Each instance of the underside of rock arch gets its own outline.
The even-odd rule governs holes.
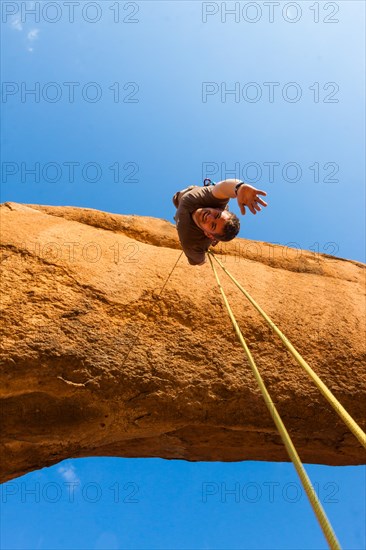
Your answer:
[[[199,267],[190,266],[181,252],[174,225],[165,220],[112,214],[90,209],[4,203],[1,207],[2,279],[1,412],[1,480],[4,481],[70,457],[102,456],[156,457],[194,461],[238,461],[247,460],[288,461],[288,457],[258,389],[223,303],[209,263]],[[219,258],[271,317],[362,428],[366,429],[365,412],[366,383],[365,364],[365,266],[361,263],[260,242],[237,239],[214,248]],[[340,465],[365,464],[365,451],[267,325],[223,272],[219,272],[231,305],[271,395],[304,462]]]

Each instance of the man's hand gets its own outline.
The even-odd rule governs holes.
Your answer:
[[[266,196],[267,194],[265,191],[259,190],[247,184],[242,184],[238,190],[237,199],[241,214],[245,215],[246,212],[245,207],[246,205],[252,213],[255,214],[259,211],[261,211],[260,205],[266,207],[267,203],[261,199],[258,195]]]

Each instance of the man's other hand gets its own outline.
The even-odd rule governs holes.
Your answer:
[[[259,199],[259,195],[266,196],[267,194],[265,191],[259,190],[248,184],[242,184],[238,190],[237,199],[241,214],[245,215],[246,211],[245,207],[248,207],[250,211],[254,214],[261,210],[261,205],[265,207],[267,206],[267,203],[260,198]]]

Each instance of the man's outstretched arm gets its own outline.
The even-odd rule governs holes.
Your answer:
[[[260,198],[259,195],[266,196],[266,192],[255,188],[252,186],[236,179],[227,179],[216,184],[212,192],[213,196],[219,199],[224,199],[237,198],[238,203],[241,213],[245,216],[245,207],[246,205],[253,214],[255,214],[262,209],[260,205],[266,207],[267,203]],[[239,183],[241,185],[237,187]]]

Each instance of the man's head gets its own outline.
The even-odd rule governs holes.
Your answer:
[[[216,208],[199,208],[192,213],[193,219],[197,226],[203,231],[206,236],[212,240],[223,241],[230,241],[238,234],[240,227],[240,222],[237,216],[229,211]]]

